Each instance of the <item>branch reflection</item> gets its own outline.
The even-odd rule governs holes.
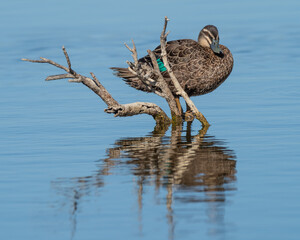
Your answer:
[[[145,185],[154,185],[157,191],[162,188],[166,190],[165,203],[168,211],[167,218],[169,229],[169,239],[173,239],[174,228],[173,200],[186,203],[199,202],[205,202],[210,203],[207,209],[207,214],[210,221],[215,223],[222,222],[224,209],[220,206],[226,201],[227,191],[235,190],[236,172],[236,161],[233,151],[225,147],[225,143],[211,136],[207,136],[200,131],[197,135],[192,136],[191,131],[191,124],[187,124],[186,131],[182,131],[182,126],[173,127],[171,131],[171,136],[165,136],[167,129],[156,131],[145,137],[134,137],[117,140],[112,148],[107,149],[107,157],[100,161],[99,168],[95,174],[90,176],[70,179],[59,179],[53,183],[56,189],[65,195],[72,199],[73,235],[76,229],[76,210],[81,197],[99,189],[105,184],[105,175],[109,175],[112,169],[121,165],[126,167],[136,178],[137,190],[137,201],[140,211],[140,218],[142,218],[143,198],[143,190]]]

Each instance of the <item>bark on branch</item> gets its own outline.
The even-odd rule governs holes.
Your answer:
[[[169,124],[170,120],[167,115],[160,107],[153,103],[142,102],[138,102],[126,104],[119,104],[111,95],[99,81],[93,73],[91,73],[92,78],[81,75],[74,71],[71,67],[71,62],[65,47],[62,47],[68,66],[68,68],[51,60],[46,58],[39,58],[42,60],[21,59],[25,61],[36,63],[47,63],[56,67],[62,69],[68,73],[64,74],[60,74],[48,76],[45,81],[65,79],[69,79],[69,83],[70,82],[82,83],[93,91],[105,102],[108,107],[104,112],[112,113],[116,116],[123,117],[136,115],[141,114],[147,114],[152,116],[155,120],[157,124]]]
[[[177,94],[183,97],[185,101],[190,108],[193,113],[200,122],[202,123],[203,127],[208,127],[209,125],[208,121],[206,119],[203,114],[199,111],[195,105],[191,100],[188,95],[184,90],[179,83],[172,70],[167,59],[166,44],[167,34],[168,36],[169,32],[166,33],[167,24],[169,20],[166,16],[165,19],[163,30],[160,37],[161,49],[161,56],[165,66],[172,81],[177,91]]]
[[[167,83],[163,77],[159,69],[159,67],[156,58],[154,54],[151,50],[147,50],[148,53],[151,59],[153,67],[153,69],[147,69],[143,68],[144,66],[138,63],[137,51],[135,45],[134,41],[132,40],[133,47],[131,49],[125,42],[125,45],[129,50],[132,54],[133,59],[134,63],[127,61],[129,71],[138,76],[139,79],[147,86],[149,90],[162,97],[165,98],[170,108],[172,117],[177,116],[181,119],[181,115],[179,110],[177,107],[174,96],[169,88]],[[154,80],[149,76],[154,76],[152,75],[158,76],[158,78]],[[161,91],[157,91],[157,89],[161,89]]]

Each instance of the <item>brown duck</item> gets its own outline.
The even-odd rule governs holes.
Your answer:
[[[233,58],[229,49],[223,45],[219,45],[219,38],[218,29],[212,25],[208,25],[203,28],[199,34],[197,42],[190,39],[184,39],[171,41],[167,42],[166,48],[168,60],[171,67],[180,84],[189,96],[194,96],[206,94],[214,90],[224,82],[231,72],[233,67]],[[113,69],[116,75],[124,79],[130,86],[142,91],[151,92],[151,91],[137,76],[133,74],[126,68],[120,68],[114,67]],[[161,47],[159,46],[153,51],[156,56],[159,67],[172,92],[177,99],[180,98],[176,95],[176,91],[160,57],[161,53]],[[148,55],[138,60],[140,64],[145,64],[152,68],[152,64],[149,55]]]

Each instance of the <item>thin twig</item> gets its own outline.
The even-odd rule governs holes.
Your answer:
[[[94,74],[95,73],[91,72],[90,73],[93,79],[98,87],[101,86],[102,86],[102,85]]]
[[[69,69],[71,70],[71,64],[69,56],[64,46],[63,45],[62,49],[64,53],[65,57],[66,58]]]
[[[35,60],[23,58],[20,60],[24,61],[36,63],[49,63],[43,60]]]
[[[165,40],[166,38],[169,33],[169,30],[166,34],[165,31],[166,33],[167,24],[169,20],[167,17],[168,16],[165,16],[165,20],[163,29],[161,35],[161,39],[163,37]]]
[[[45,61],[45,63],[48,63],[64,70],[69,73],[70,73],[69,69],[66,67],[55,62],[51,60],[46,58],[41,57],[39,58]]]
[[[51,75],[49,76],[45,79],[46,81],[57,80],[69,78],[73,78],[75,77],[71,74],[61,74],[57,75]]]
[[[41,60],[35,60],[23,58],[20,60],[24,61],[36,63],[47,63],[59,68],[60,68],[66,71],[67,72],[69,72],[68,68],[65,67],[51,60],[46,58],[40,57]]]
[[[131,49],[125,42],[124,44],[126,47],[132,54],[133,60],[134,58],[135,67],[137,67],[138,63],[138,58],[137,53],[136,46],[133,39],[132,40],[133,47]]]

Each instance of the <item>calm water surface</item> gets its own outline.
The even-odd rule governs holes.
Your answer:
[[[190,1],[186,2],[178,1],[125,1],[102,2],[90,0],[86,1],[20,1],[0,2],[0,26],[2,34],[0,41],[0,113],[0,239],[247,239],[300,239],[300,145],[300,97],[300,67],[300,5],[299,1],[221,1],[210,2]],[[64,63],[64,58],[60,48],[65,45],[70,54],[74,69],[85,75],[93,71],[104,85],[120,103],[140,101],[155,102],[168,111],[167,104],[157,96],[140,92],[130,88],[111,73],[110,66],[126,66],[125,60],[130,60],[130,54],[122,43],[135,39],[140,56],[157,46],[165,14],[171,19],[168,27],[170,31],[169,39],[196,38],[201,28],[207,24],[214,24],[219,27],[221,43],[229,47],[234,55],[235,63],[233,72],[224,84],[211,94],[193,98],[194,102],[205,115],[212,125],[203,137],[199,123],[156,131],[154,121],[148,116],[137,116],[129,118],[116,118],[103,112],[105,105],[94,93],[79,84],[70,84],[65,81],[45,82],[44,77],[61,72],[51,66],[21,62],[22,57],[32,58],[45,57]]]

